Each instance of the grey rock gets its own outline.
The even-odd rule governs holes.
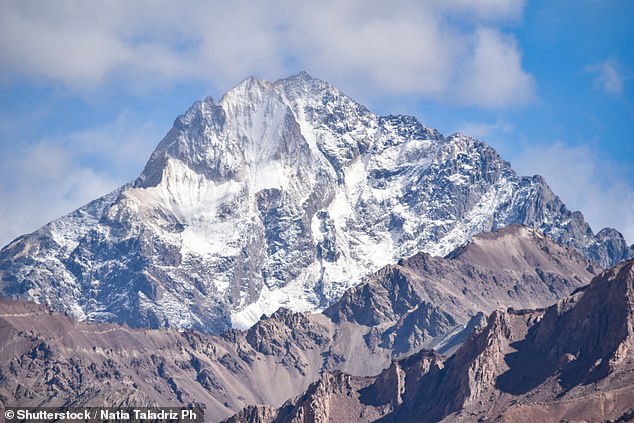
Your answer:
[[[474,235],[517,223],[537,229],[561,244],[572,247],[602,268],[632,256],[634,251],[617,231],[605,229],[595,236],[579,212],[570,213],[541,177],[520,177],[488,144],[460,134],[445,137],[409,116],[377,116],[330,85],[303,73],[273,83],[249,78],[225,94],[217,104],[210,96],[180,116],[153,153],[139,179],[28,235],[24,235],[0,250],[0,293],[45,304],[79,319],[124,323],[134,327],[192,328],[216,334],[229,327],[246,328],[278,308],[319,311],[333,304],[349,288],[381,268],[421,252],[440,257],[467,243]],[[430,310],[430,315],[415,318],[452,322]]]
[[[482,319],[482,312],[494,310],[501,305],[535,304],[545,306],[585,285],[592,277],[585,267],[590,262],[574,251],[562,247],[531,229],[511,226],[494,233],[477,235],[469,245],[451,254],[451,258],[436,258],[422,254],[388,267],[370,276],[365,283],[352,288],[325,314],[298,313],[282,308],[245,331],[231,329],[217,335],[170,329],[137,329],[106,323],[78,322],[34,303],[0,297],[0,396],[3,405],[37,406],[76,405],[204,405],[208,421],[219,421],[250,405],[267,404],[272,406],[254,406],[238,416],[245,421],[264,421],[277,415],[275,410],[289,399],[304,392],[324,374],[333,375],[328,381],[317,385],[307,399],[329,393],[329,400],[352,412],[358,395],[375,405],[364,416],[374,419],[392,412],[398,404],[406,403],[414,391],[408,385],[420,379],[403,375],[423,375],[443,364],[438,354],[423,350],[437,346],[444,351],[453,351],[475,330]],[[298,409],[290,402],[285,416],[294,416]],[[517,291],[508,289],[517,285],[523,286]],[[382,382],[373,383],[378,373]]]
[[[486,325],[474,331],[455,354],[447,359],[427,350],[395,362],[377,376],[361,378],[342,373],[327,373],[309,387],[306,392],[289,400],[277,410],[269,410],[259,421],[266,423],[317,421],[382,422],[445,422],[628,421],[634,416],[634,268],[634,261],[630,260],[597,276],[589,286],[545,309],[529,310],[498,309],[488,317]],[[257,409],[252,406],[226,421],[235,423],[249,421],[241,418]]]

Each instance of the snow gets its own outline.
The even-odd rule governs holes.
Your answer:
[[[492,217],[501,204],[509,200],[512,193],[509,182],[504,179],[502,179],[482,196],[479,202],[468,212],[460,223],[454,226],[452,230],[437,243],[426,250],[429,254],[437,256],[444,256],[454,250],[457,246],[464,245],[470,238],[479,233],[486,232],[491,229]]]
[[[297,279],[280,289],[270,290],[265,286],[261,291],[258,300],[231,316],[232,326],[238,329],[247,329],[260,319],[263,314],[269,316],[281,307],[285,307],[299,312],[306,311],[316,311],[315,301],[310,301],[311,294],[306,292],[306,285],[314,285],[304,280]]]
[[[271,161],[262,164],[258,163],[254,166],[254,171],[251,178],[255,192],[261,191],[261,190],[274,188],[281,189],[288,189],[289,182],[291,179],[291,170],[279,161]]]
[[[453,174],[447,177],[447,179],[453,183],[457,185],[461,185],[466,184],[469,182],[469,177],[468,175],[460,174]]]
[[[77,246],[80,239],[87,234],[88,231],[98,223],[105,209],[113,203],[120,194],[126,187],[126,185],[104,196],[69,214],[46,225],[44,228],[48,230],[52,239],[67,253],[71,252]]]
[[[18,279],[36,281],[27,295],[39,301],[57,301],[75,316],[109,320],[128,313],[150,310],[171,326],[186,327],[229,318],[234,327],[245,328],[282,306],[299,311],[318,311],[339,298],[343,291],[385,265],[422,251],[443,256],[482,231],[512,223],[527,204],[534,204],[542,189],[538,182],[521,180],[488,146],[460,134],[444,139],[409,117],[378,117],[327,84],[304,75],[273,83],[250,78],[227,93],[216,106],[210,98],[195,104],[160,144],[139,184],[127,186],[47,225],[39,232],[9,245],[15,252],[11,270]],[[96,292],[130,284],[128,278],[141,274],[161,292],[157,299],[150,299],[141,293],[125,298],[96,299]],[[529,222],[536,227],[547,225],[551,234],[568,234],[570,219],[554,210]],[[44,247],[47,235],[56,245]],[[485,173],[486,165],[500,172]]]
[[[127,207],[147,217],[147,223],[160,230],[165,215],[172,216],[185,228],[181,234],[182,250],[187,253],[195,253],[199,255],[209,255],[223,251],[228,254],[228,247],[235,238],[234,225],[230,222],[219,222],[217,216],[217,210],[220,205],[229,202],[241,193],[242,185],[236,181],[217,183],[191,170],[180,161],[173,159],[166,163],[162,182],[155,187],[147,188],[134,188],[124,192],[124,197],[128,200]]]

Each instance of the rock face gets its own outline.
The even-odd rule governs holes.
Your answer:
[[[218,332],[229,327],[247,327],[281,306],[297,310],[320,310],[332,304],[348,289],[376,270],[420,252],[442,257],[467,242],[473,235],[517,223],[539,229],[559,243],[573,248],[603,268],[633,255],[634,251],[615,230],[604,230],[595,236],[580,213],[570,213],[539,176],[521,177],[487,144],[460,134],[445,137],[408,116],[377,116],[333,87],[304,73],[272,83],[249,78],[225,94],[217,104],[210,98],[196,103],[180,117],[153,153],[139,179],[34,232],[17,239],[0,251],[0,293],[43,303],[79,319],[125,323],[134,327],[173,327]]]
[[[0,297],[0,336],[2,343],[0,354],[0,406],[133,406],[200,405],[205,408],[206,421],[218,422],[249,404],[265,403],[280,404],[290,397],[304,390],[318,377],[324,354],[331,340],[332,331],[330,322],[323,316],[308,316],[281,312],[272,319],[261,322],[246,332],[232,330],[220,335],[212,336],[190,331],[133,329],[111,324],[92,324],[74,321],[67,316],[49,312],[44,306]]]
[[[237,417],[243,421],[264,421],[278,415],[276,409],[288,399],[306,391],[306,401],[328,394],[326,402],[332,410],[344,407],[336,417],[347,421],[357,397],[371,400],[374,408],[364,411],[366,418],[374,419],[392,411],[406,398],[406,384],[391,392],[390,384],[403,382],[403,372],[421,375],[441,360],[439,354],[424,352],[393,365],[392,360],[416,353],[422,348],[438,347],[442,351],[454,351],[484,318],[482,312],[489,312],[502,305],[517,306],[523,302],[543,307],[589,282],[592,276],[587,269],[591,262],[572,250],[567,250],[531,229],[511,225],[493,234],[478,235],[467,245],[446,258],[436,258],[422,254],[381,270],[360,285],[349,289],[342,298],[323,314],[298,313],[282,308],[245,331],[231,330],[213,336],[191,331],[133,329],[106,323],[94,324],[73,321],[69,317],[49,312],[44,306],[0,297],[0,396],[3,405],[178,405],[199,404],[204,406],[209,421],[220,421],[249,405],[270,404],[246,409]],[[323,372],[333,372],[331,378],[311,387]],[[284,415],[290,419],[300,411],[290,405]],[[491,257],[497,257],[497,268],[492,267]],[[384,382],[376,383],[377,373]],[[364,388],[363,395],[354,393]]]
[[[577,288],[587,284],[593,277],[592,263],[577,253],[561,246],[534,230],[513,224],[497,232],[477,235],[467,244],[443,258],[434,257],[421,253],[384,268],[367,278],[365,282],[348,290],[337,303],[323,312],[335,322],[350,322],[372,328],[366,337],[367,344],[391,349],[395,355],[432,347],[446,353],[461,340],[458,330],[468,326],[468,322],[482,312],[487,314],[500,307],[528,308],[545,307],[568,295]]]
[[[342,413],[346,413],[347,421],[413,422],[464,421],[528,422],[593,421],[630,421],[634,415],[634,259],[597,276],[590,285],[548,308],[535,310],[497,310],[489,316],[486,326],[476,330],[452,357],[445,359],[425,350],[404,360],[398,361],[375,378],[356,378],[343,374],[326,374],[302,395],[289,401],[276,411],[271,411],[258,422],[275,422],[338,421]],[[229,421],[245,423],[242,412]]]

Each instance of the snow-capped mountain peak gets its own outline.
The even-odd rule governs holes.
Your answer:
[[[478,233],[515,223],[537,227],[557,241],[573,247],[605,266],[634,253],[609,230],[595,237],[581,215],[569,212],[540,177],[519,177],[490,146],[458,133],[446,138],[409,116],[377,116],[327,83],[302,73],[276,82],[248,78],[226,93],[218,103],[210,97],[196,103],[178,119],[153,153],[139,178],[134,182],[12,243],[0,252],[1,292],[47,303],[79,318],[125,322],[134,326],[194,327],[213,332],[230,326],[245,327],[281,306],[297,310],[320,310],[334,301],[348,288],[381,267],[422,251],[443,257]]]

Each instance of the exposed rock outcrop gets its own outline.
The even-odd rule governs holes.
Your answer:
[[[480,312],[488,313],[500,307],[529,308],[544,307],[568,295],[591,280],[594,270],[592,262],[529,228],[514,225],[492,233],[478,235],[467,245],[453,252],[443,259],[421,253],[380,270],[361,284],[346,291],[340,300],[323,312],[335,322],[350,322],[374,328],[366,337],[367,344],[391,348],[397,354],[419,349],[435,347],[444,342],[448,332],[458,325],[465,327],[470,320]]]
[[[320,311],[336,302],[345,290],[383,267],[421,252],[440,258],[479,234],[518,223],[539,230],[558,243],[571,248],[603,268],[634,255],[619,232],[607,228],[595,235],[580,212],[570,212],[540,176],[522,177],[489,145],[459,133],[445,137],[409,116],[377,116],[330,85],[303,73],[274,82],[249,78],[230,90],[217,103],[210,97],[195,103],[173,126],[156,148],[138,179],[105,196],[10,243],[0,251],[0,293],[49,305],[80,320],[124,323],[132,327],[169,327],[218,333],[228,328],[248,328],[262,316],[283,307],[299,311]],[[426,306],[413,319],[452,323]]]
[[[288,402],[261,422],[314,421],[302,416],[319,416],[321,422],[337,422],[341,412],[350,412],[348,421],[407,422],[462,422],[489,421],[493,422],[630,421],[634,416],[634,287],[634,259],[600,274],[585,288],[547,308],[535,310],[496,310],[489,317],[485,326],[476,330],[452,357],[447,359],[425,352],[397,361],[375,378],[355,379],[343,374],[325,375],[304,394]],[[339,402],[331,400],[331,392],[340,392],[346,399]],[[244,422],[236,416],[231,422]]]
[[[445,366],[439,355],[425,351],[394,363],[393,359],[408,356],[422,349],[437,345],[444,351],[454,351],[482,319],[481,311],[490,312],[500,304],[517,306],[523,302],[544,306],[589,281],[588,261],[529,229],[509,226],[495,234],[475,238],[473,243],[445,259],[419,255],[383,270],[348,292],[327,314],[298,313],[282,308],[245,331],[231,330],[212,336],[193,331],[143,330],[109,324],[91,324],[79,322],[35,304],[5,298],[0,300],[0,401],[6,405],[128,405],[204,405],[209,419],[216,422],[249,405],[272,404],[247,410],[242,418],[253,421],[277,418],[274,410],[290,398],[303,392],[311,392],[297,409],[296,403],[288,403],[284,416],[295,416],[323,392],[331,392],[326,403],[333,411],[341,406],[349,410],[371,400],[372,410],[360,412],[367,420],[386,416],[414,401],[414,393],[427,387],[422,376],[440,371]],[[472,392],[479,379],[460,384],[460,393]],[[500,259],[498,269],[493,268],[489,258],[497,254]],[[477,349],[471,355],[461,352],[464,364],[479,353]],[[330,374],[329,380],[311,387],[322,374]],[[498,312],[501,324],[515,315]],[[456,395],[454,408],[459,409],[460,397]],[[509,294],[509,286],[521,287]]]

